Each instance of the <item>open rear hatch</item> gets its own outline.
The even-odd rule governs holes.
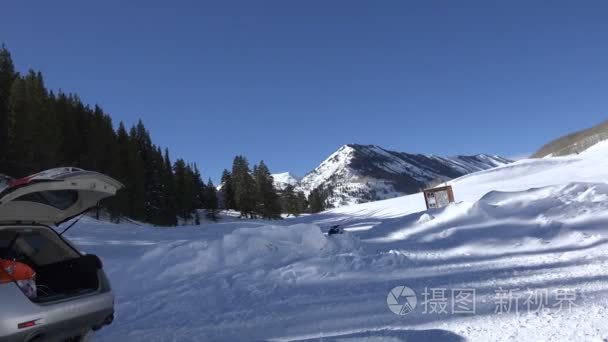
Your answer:
[[[98,290],[102,284],[101,261],[94,255],[82,255],[53,230],[47,226],[61,223],[93,207],[101,200],[115,194],[122,186],[118,181],[99,173],[73,168],[62,168],[50,170],[20,179],[9,181],[0,192],[0,259],[11,260],[26,264],[36,272],[36,283],[39,293],[32,300],[36,302],[49,302]]]
[[[95,206],[100,200],[114,195],[123,186],[120,182],[100,173],[73,168],[59,168],[49,170],[23,178],[9,181],[4,188],[0,190],[0,223],[40,223],[50,225],[59,224]]]

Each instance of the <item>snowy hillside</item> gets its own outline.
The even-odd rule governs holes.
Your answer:
[[[417,192],[430,184],[444,181],[470,173],[510,163],[512,161],[496,156],[491,156],[483,154],[472,156],[442,157],[432,155],[410,154],[385,150],[377,146],[352,144],[343,146],[330,156],[315,169],[303,178],[298,189],[307,193],[319,186],[329,187],[333,190],[333,194],[330,198],[330,203],[336,207],[356,203],[360,203],[383,199],[391,198]]]
[[[576,156],[525,160],[468,175],[451,181],[458,202],[446,208],[426,211],[421,194],[339,208],[319,214],[279,221],[231,220],[205,226],[164,229],[103,223],[89,220],[72,228],[67,235],[84,250],[101,256],[117,296],[117,321],[94,336],[97,341],[235,341],[316,339],[326,341],[606,341],[608,337],[608,229],[608,142],[603,142]],[[403,309],[406,298],[393,293],[402,286],[412,288],[416,300],[410,313],[401,316],[392,311],[395,306]],[[348,233],[328,237],[322,233],[334,224],[341,224]],[[469,302],[463,301],[462,290],[474,290]]]
[[[300,178],[294,175],[290,172],[283,172],[285,173],[272,174],[274,180],[274,184],[277,189],[282,190],[288,185],[296,186],[299,182]]]
[[[596,126],[569,134],[556,139],[543,146],[531,156],[537,158],[549,156],[564,156],[578,153],[600,142],[608,139],[608,121],[604,121]]]

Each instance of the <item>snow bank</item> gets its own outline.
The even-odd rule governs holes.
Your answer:
[[[245,228],[237,229],[216,240],[202,240],[164,244],[156,247],[145,253],[140,259],[136,260],[132,270],[141,275],[142,270],[153,270],[158,280],[197,276],[214,271],[231,268],[235,269],[246,268],[250,269],[276,267],[287,264],[303,258],[311,258],[320,255],[328,243],[327,237],[323,234],[318,226],[307,224],[299,224],[291,226],[263,226],[255,229]],[[148,278],[148,274],[144,274],[143,278]]]
[[[579,243],[583,237],[589,242],[600,238],[597,231],[587,223],[592,220],[608,216],[608,185],[601,183],[572,183],[564,185],[551,186],[511,192],[492,191],[473,203],[457,203],[444,208],[419,214],[408,215],[399,220],[384,222],[360,235],[373,242],[399,244],[402,248],[413,250],[442,248],[447,249],[446,253],[473,254],[487,255],[504,253],[505,251],[550,249],[556,246]]]

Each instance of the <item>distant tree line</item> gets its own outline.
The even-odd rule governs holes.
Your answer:
[[[294,216],[298,216],[303,213],[314,213],[322,211],[329,207],[327,199],[330,194],[321,187],[312,190],[308,197],[301,191],[296,191],[294,185],[288,185],[283,189],[277,189],[274,184],[274,180],[268,168],[263,161],[255,165],[251,172],[247,159],[243,156],[236,156],[233,162],[232,170],[223,170],[221,182],[221,189],[219,195],[222,209],[233,209],[240,212],[241,217],[250,218],[255,218],[259,217],[269,219],[280,218],[282,213]]]
[[[115,220],[124,216],[158,225],[176,225],[179,217],[196,221],[196,209],[205,208],[212,210],[217,209],[217,199],[215,187],[211,181],[205,184],[196,165],[180,159],[171,161],[168,149],[163,150],[152,142],[150,135],[141,120],[128,130],[122,122],[114,129],[111,118],[97,104],[92,108],[82,103],[77,95],[50,91],[46,88],[41,72],[30,71],[24,76],[15,71],[12,59],[8,50],[3,45],[0,49],[0,172],[16,177],[20,177],[46,169],[61,166],[73,166],[108,174],[125,184],[126,188],[103,204]]]
[[[281,192],[280,190],[282,209],[283,207],[283,212],[289,215],[296,216],[296,217],[303,213],[307,212],[309,209],[309,202],[305,195],[302,191],[295,191],[295,187],[289,183]]]
[[[242,156],[235,156],[231,172],[224,170],[222,177],[222,188],[221,188],[223,208],[228,209],[234,209],[239,211],[242,217],[254,218],[258,217],[270,219],[281,218],[281,208],[278,195],[274,185],[274,181],[269,170],[263,161],[255,165],[252,172],[246,158]]]
[[[42,74],[31,70],[23,75],[15,71],[10,52],[3,45],[0,49],[0,172],[15,177],[21,177],[46,169],[62,166],[72,166],[105,173],[122,182],[126,186],[116,196],[101,203],[115,220],[126,217],[157,225],[168,226],[176,225],[180,219],[198,223],[200,219],[197,209],[204,209],[213,220],[221,202],[221,208],[240,210],[242,218],[281,218],[281,212],[296,216],[305,212],[318,212],[327,208],[326,194],[318,189],[313,190],[308,197],[290,187],[283,190],[277,190],[269,170],[263,160],[250,169],[247,159],[242,156],[235,157],[231,171],[225,170],[222,177],[220,194],[210,179],[206,184],[196,164],[179,159],[172,161],[168,150],[154,144],[148,131],[141,120],[128,129],[121,121],[115,129],[110,116],[98,105],[91,107],[83,103],[77,95],[51,91],[46,88]]]

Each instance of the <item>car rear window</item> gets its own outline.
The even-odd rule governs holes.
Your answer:
[[[49,190],[47,191],[42,191],[26,194],[15,199],[14,201],[26,201],[39,203],[48,205],[56,208],[62,210],[68,209],[76,203],[78,199],[78,192],[75,190]]]
[[[6,231],[0,230],[0,248],[4,248],[8,247],[17,235],[17,233],[13,231]]]
[[[17,231],[13,230],[0,230],[0,258],[5,258],[39,266],[50,264],[78,257],[77,253],[63,241],[49,232],[39,229],[19,228]]]

